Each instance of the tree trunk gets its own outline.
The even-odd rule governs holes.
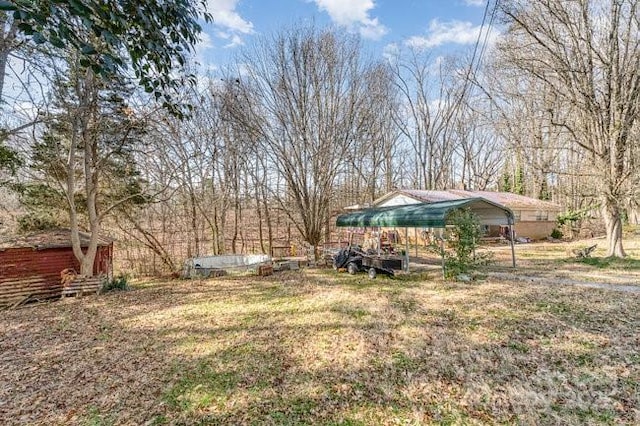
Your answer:
[[[0,103],[2,102],[3,96],[2,97],[7,64],[10,52],[16,48],[16,43],[17,23],[12,19],[7,26],[8,18],[8,12],[2,12],[0,15]]]
[[[94,268],[93,268],[97,251],[97,245],[95,247],[88,249],[82,259],[80,271],[80,275],[88,277],[92,277],[94,274]]]
[[[606,197],[603,201],[602,213],[605,224],[607,243],[607,257],[617,257],[621,258],[626,256],[622,243],[622,224],[620,206],[612,199]]]
[[[266,191],[266,183],[262,187],[263,197],[263,201],[265,216],[267,227],[269,253],[268,254],[272,255],[273,239],[273,229],[271,216],[268,204],[268,199]]]
[[[256,201],[256,208],[258,224],[258,236],[260,245],[261,253],[266,254],[266,248],[264,242],[263,234],[262,213],[260,198],[260,192],[256,185],[255,193]],[[256,183],[257,186],[260,183]]]
[[[191,231],[193,232],[194,252],[194,256],[200,256],[200,241],[198,229],[197,207],[197,203],[196,196],[193,189],[189,188],[190,206]]]

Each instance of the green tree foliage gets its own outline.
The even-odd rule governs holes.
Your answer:
[[[547,180],[547,176],[545,175],[542,180],[541,183],[539,198],[541,200],[547,201],[551,200],[551,191]]]
[[[20,185],[14,185],[13,188],[19,195],[21,204],[25,209],[25,213],[18,217],[19,232],[28,232],[58,228],[62,226],[66,226],[69,222],[65,220],[66,212],[66,205],[63,192],[58,188],[45,183],[32,182]]]
[[[86,156],[88,152],[94,156],[91,166],[93,174],[99,176],[101,204],[107,206],[125,198],[134,203],[145,203],[144,197],[140,196],[142,181],[133,155],[145,131],[145,123],[137,118],[125,100],[132,94],[133,86],[122,79],[95,82],[97,95],[87,111],[87,106],[81,107],[80,96],[91,95],[77,92],[84,78],[79,68],[72,69],[68,79],[57,80],[54,95],[54,102],[60,113],[52,117],[47,124],[44,134],[33,146],[31,167],[46,177],[38,185],[53,185],[52,189],[64,198],[64,193],[60,191],[61,183],[66,181],[69,170],[68,156],[71,139],[80,137],[78,156]],[[82,203],[81,194],[74,194],[75,199]],[[84,172],[84,166],[73,171],[79,174]],[[83,121],[79,129],[76,120]],[[82,135],[74,134],[80,131]]]
[[[82,274],[91,275],[101,223],[112,210],[127,204],[132,205],[144,203],[146,199],[142,189],[145,183],[141,178],[136,163],[135,152],[145,148],[142,142],[146,124],[128,107],[126,99],[131,95],[133,88],[124,78],[97,79],[91,70],[78,65],[77,60],[70,60],[64,75],[56,80],[53,92],[53,101],[56,113],[48,120],[43,134],[32,147],[32,156],[30,165],[41,178],[32,186],[48,187],[48,190],[30,191],[29,186],[22,193],[33,196],[30,203],[35,213],[43,210],[54,215],[57,208],[66,211],[71,231],[74,253],[80,262]],[[91,238],[87,251],[83,252],[79,246],[78,231],[83,228],[90,230]],[[43,205],[49,207],[42,209],[36,208]]]
[[[21,160],[17,153],[9,148],[0,144],[0,172],[4,171],[8,172],[13,175],[22,164]],[[0,143],[2,143],[1,135],[0,137]],[[0,180],[0,184],[3,182]]]
[[[512,182],[511,175],[506,171],[501,175],[500,184],[500,191],[507,192],[511,192],[513,188],[513,184]]]
[[[125,75],[131,66],[140,85],[173,113],[179,116],[183,115],[185,105],[180,105],[174,92],[187,81],[194,83],[195,77],[189,74],[179,76],[177,71],[183,69],[194,46],[198,42],[201,29],[198,18],[210,21],[211,17],[206,11],[206,0],[54,0],[0,0],[0,11],[6,11],[13,14],[13,18],[18,24],[18,30],[36,44],[47,44],[63,52],[76,52],[80,57],[80,65],[91,70],[97,75],[106,78]]]
[[[445,266],[445,277],[450,278],[454,278],[461,274],[466,274],[479,266],[486,264],[490,261],[490,253],[484,253],[480,254],[476,253],[480,239],[483,234],[479,219],[470,209],[461,209],[453,212],[449,215],[449,223],[453,225],[453,229],[449,233],[447,240],[450,250],[444,250]]]
[[[512,191],[516,194],[523,195],[525,194],[524,171],[522,165],[519,163],[516,169],[516,173],[515,173]]]
[[[558,224],[562,226],[562,225],[571,224],[589,217],[592,211],[597,209],[599,206],[589,206],[583,209],[575,210],[570,209],[562,213],[558,214],[557,219]]]

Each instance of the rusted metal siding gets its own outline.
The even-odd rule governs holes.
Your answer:
[[[60,272],[67,268],[72,268],[79,272],[80,266],[73,253],[71,248],[53,248],[42,250],[36,250],[26,247],[12,248],[0,251],[0,305],[13,304],[29,297],[35,300],[60,297],[62,289]],[[112,256],[112,245],[98,247],[98,252],[94,266],[94,274],[107,274],[111,272]]]

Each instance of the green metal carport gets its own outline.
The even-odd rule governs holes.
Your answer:
[[[450,212],[459,209],[467,208],[477,215],[482,225],[508,225],[511,237],[513,234],[514,215],[510,209],[504,206],[479,197],[430,203],[425,203],[371,208],[344,214],[337,217],[336,223],[337,227],[402,227],[407,228],[411,227],[436,228],[445,228],[448,223],[447,219]],[[515,252],[512,236],[511,240],[512,263],[515,268]]]

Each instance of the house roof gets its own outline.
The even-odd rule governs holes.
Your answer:
[[[33,248],[38,250],[54,248],[64,248],[72,246],[71,239],[71,233],[70,229],[62,229],[48,230],[3,240],[0,240],[0,250],[4,250],[12,248]],[[90,233],[79,232],[80,241],[83,248],[89,246]],[[113,240],[103,236],[98,236],[98,246],[106,246],[111,244]]]
[[[455,200],[480,197],[497,204],[503,205],[513,210],[536,210],[561,211],[562,207],[554,203],[508,192],[480,191],[456,190],[428,190],[400,189],[386,194],[374,201],[373,205],[378,205],[391,198],[399,194],[407,196],[421,202],[431,203],[449,200]]]
[[[485,224],[507,224],[513,220],[513,213],[507,208],[482,198],[468,198],[466,199],[450,200],[432,203],[424,203],[374,208],[339,215],[335,224],[340,227],[365,227],[372,226],[395,227],[422,227],[443,228],[448,224],[447,216],[453,209],[468,208],[478,215],[481,222]]]

